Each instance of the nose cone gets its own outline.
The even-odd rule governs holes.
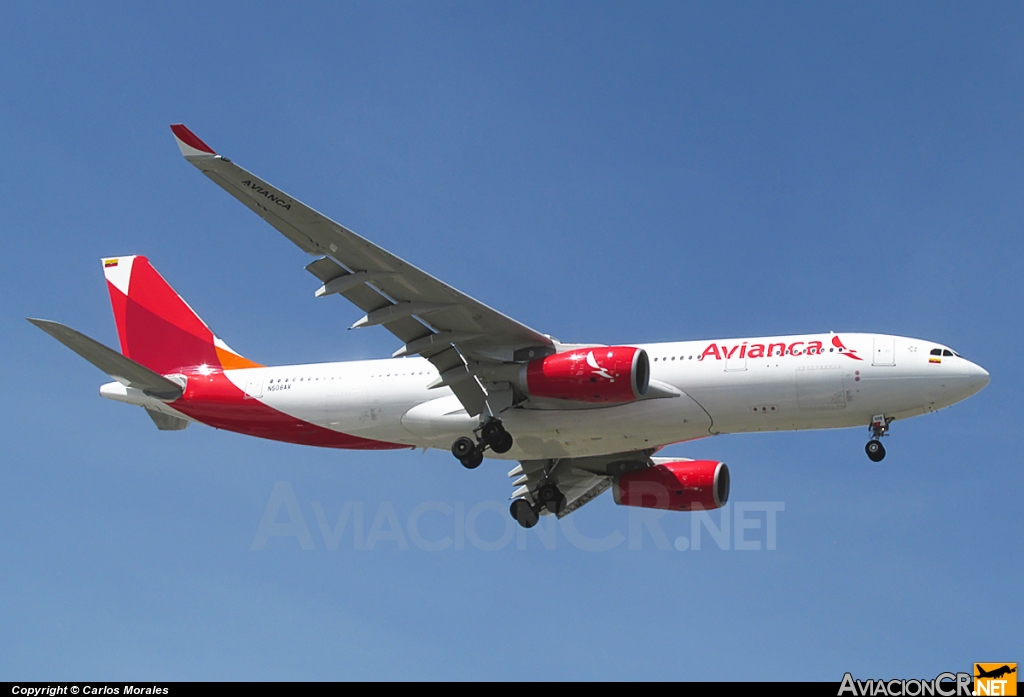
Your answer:
[[[969,361],[963,361],[966,365],[966,381],[969,388],[969,394],[975,394],[986,386],[990,380],[990,375],[985,369],[978,365]]]

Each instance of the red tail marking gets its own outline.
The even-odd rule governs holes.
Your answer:
[[[207,326],[151,265],[145,257],[139,256],[134,259],[127,297],[109,281],[108,286],[123,354],[161,374],[167,374],[203,365],[214,369],[245,367],[255,367],[259,365],[215,347],[214,334]]]

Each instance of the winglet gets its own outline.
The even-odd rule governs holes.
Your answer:
[[[175,124],[170,126],[183,156],[187,158],[216,156],[216,152],[199,138],[183,124]]]

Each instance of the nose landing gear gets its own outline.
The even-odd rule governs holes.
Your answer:
[[[873,436],[866,445],[865,450],[870,460],[874,462],[880,462],[885,458],[886,452],[884,447],[880,441],[881,437],[888,435],[889,425],[894,417],[887,417],[883,414],[874,416],[869,428]]]
[[[465,436],[456,439],[451,448],[452,454],[468,469],[474,469],[482,463],[484,451],[489,448],[496,453],[502,454],[508,452],[514,444],[514,439],[505,429],[499,419],[488,419],[480,428],[476,429],[477,441]]]
[[[865,445],[865,450],[869,458],[874,462],[879,462],[885,457],[886,452],[884,447],[880,441],[873,439]]]

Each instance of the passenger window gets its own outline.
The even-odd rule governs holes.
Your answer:
[[[942,354],[942,350],[937,348],[930,351],[930,355],[935,356],[941,356]]]

